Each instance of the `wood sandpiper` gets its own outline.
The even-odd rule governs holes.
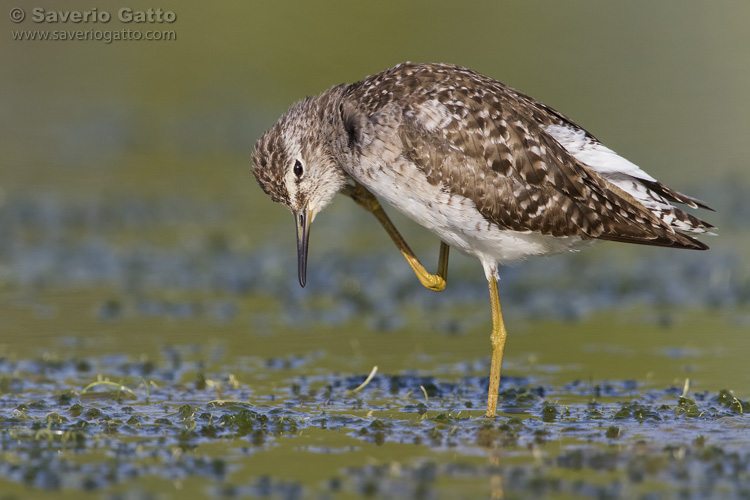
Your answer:
[[[405,258],[422,285],[435,292],[445,289],[450,246],[479,259],[488,281],[492,315],[491,362],[486,416],[495,417],[506,336],[498,293],[498,265],[527,258],[573,250],[597,239],[704,251],[708,246],[684,233],[704,233],[713,226],[672,204],[711,209],[700,201],[669,188],[605,146],[591,134],[559,112],[491,78],[455,65],[403,63],[354,83],[335,86],[317,96],[296,102],[256,143],[253,155],[254,176],[266,194],[292,211],[296,220],[299,282],[305,286],[310,224],[339,191],[376,216]],[[438,236],[441,241],[437,274],[428,273],[384,212],[379,197]]]

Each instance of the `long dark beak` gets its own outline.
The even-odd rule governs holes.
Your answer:
[[[299,283],[303,288],[306,283],[306,273],[309,235],[310,231],[310,215],[307,207],[303,207],[300,211],[295,213],[297,236],[298,264]]]

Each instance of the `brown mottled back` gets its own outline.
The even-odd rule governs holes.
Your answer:
[[[473,200],[484,217],[504,229],[538,232],[555,236],[574,236],[689,248],[707,248],[704,244],[675,231],[627,193],[582,164],[541,127],[554,124],[581,128],[557,111],[499,82],[467,69],[451,65],[404,63],[348,86],[344,96],[345,104],[360,113],[362,121],[393,103],[402,114],[398,133],[404,155],[423,171],[430,183],[450,192]],[[694,217],[702,227],[712,227]],[[680,202],[693,201],[688,196]]]

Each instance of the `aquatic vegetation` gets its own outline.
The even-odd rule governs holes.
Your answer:
[[[70,369],[81,362],[73,359],[43,366],[47,377],[59,377],[57,387],[51,390],[32,380],[44,363],[27,363],[30,372],[17,372],[24,384],[21,390],[4,390],[0,400],[0,447],[5,458],[0,467],[1,480],[50,491],[66,488],[104,491],[143,475],[184,480],[195,476],[205,478],[204,491],[221,491],[227,497],[273,492],[287,499],[319,492],[343,492],[400,497],[433,491],[445,480],[457,487],[472,479],[474,494],[481,495],[499,476],[506,492],[531,491],[538,497],[564,493],[594,497],[641,491],[642,485],[655,482],[686,490],[699,486],[708,496],[720,491],[741,491],[748,488],[750,421],[741,410],[749,404],[726,390],[679,395],[673,389],[634,391],[630,383],[608,381],[571,390],[546,386],[505,384],[500,407],[513,410],[494,420],[483,418],[481,409],[466,409],[467,400],[482,401],[484,380],[472,377],[449,382],[403,374],[396,376],[372,375],[369,385],[355,394],[349,388],[364,376],[282,376],[280,395],[271,399],[240,383],[229,384],[229,374],[202,375],[185,384],[131,376],[129,388],[120,383],[86,382],[90,375]],[[292,460],[300,451],[316,463],[313,474],[277,475],[254,471],[259,460]],[[580,483],[577,473],[605,475],[595,482]],[[130,364],[124,361],[109,377],[128,371]],[[218,381],[225,381],[221,399],[215,399]],[[430,386],[428,407],[420,388]],[[157,364],[152,370],[159,374],[166,368]],[[450,460],[440,450],[453,450]],[[630,394],[622,400],[613,394]],[[321,382],[325,390],[314,389]]]

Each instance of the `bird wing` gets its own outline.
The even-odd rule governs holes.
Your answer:
[[[450,121],[438,129],[427,130],[419,120],[406,118],[399,129],[405,155],[433,181],[441,182],[444,189],[473,200],[482,215],[502,228],[560,236],[575,236],[671,246],[694,246],[692,240],[674,231],[628,193],[584,166],[520,109],[501,102],[500,119],[488,119],[486,110],[470,104],[450,111],[456,111],[462,119]]]

